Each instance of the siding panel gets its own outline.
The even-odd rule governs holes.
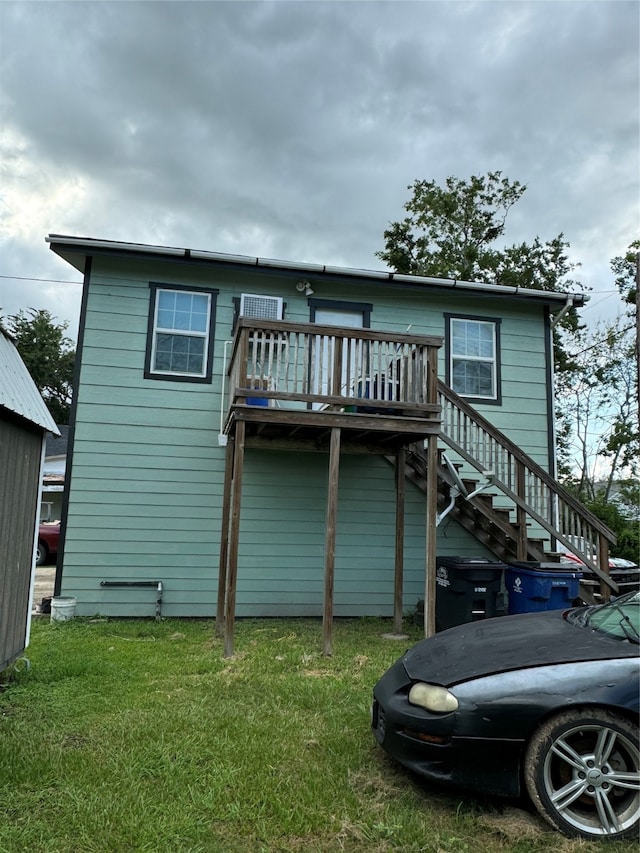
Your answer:
[[[79,614],[153,615],[154,591],[103,589],[100,579],[161,579],[165,585],[163,611],[168,615],[211,616],[215,615],[225,449],[218,447],[224,341],[231,337],[235,299],[243,292],[268,293],[285,297],[287,319],[308,322],[310,308],[286,277],[250,278],[254,273],[136,262],[124,270],[116,262],[96,258],[88,302],[64,559],[63,594],[77,595]],[[237,598],[239,615],[322,615],[327,459],[326,455],[249,450],[246,455],[242,501]],[[393,614],[395,503],[393,469],[381,458],[341,457],[336,553],[335,615]],[[149,300],[149,281],[212,287],[218,290],[213,383],[207,385],[143,379]],[[511,303],[501,325],[503,405],[477,407],[543,465],[547,459],[545,357],[541,308]],[[415,334],[444,334],[443,312],[452,310],[451,298],[430,293],[419,306],[417,294],[394,287],[374,290],[350,282],[349,291],[327,280],[323,285],[323,298],[373,302],[372,327],[382,330],[405,330],[410,324]],[[407,484],[404,606],[413,607],[424,591],[425,508],[423,494]],[[439,529],[439,553],[491,556],[453,522]],[[466,294],[460,313],[496,317],[507,303]],[[444,351],[439,368],[444,376]]]

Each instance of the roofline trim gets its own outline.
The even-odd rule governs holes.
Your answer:
[[[536,290],[515,286],[497,285],[453,279],[401,274],[390,271],[370,270],[282,260],[183,248],[169,247],[54,234],[50,234],[44,239],[52,246],[58,244],[83,249],[87,251],[98,249],[121,253],[138,252],[178,258],[204,260],[226,263],[240,264],[253,267],[299,271],[303,273],[320,275],[325,274],[357,277],[402,284],[428,285],[449,289],[468,290],[496,295],[519,296],[551,302],[567,303],[568,298],[577,308],[589,300],[589,295],[584,293]]]

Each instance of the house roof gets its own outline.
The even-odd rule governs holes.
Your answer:
[[[0,409],[3,408],[55,435],[60,434],[58,429],[12,340],[4,330],[0,329]]]
[[[59,435],[55,435],[51,434],[47,436],[45,458],[58,457],[66,457],[68,441],[69,429],[69,425],[58,425]]]
[[[413,275],[405,275],[385,270],[377,271],[289,261],[182,248],[160,246],[55,234],[50,234],[46,239],[52,250],[84,274],[86,257],[98,255],[127,255],[133,258],[144,259],[164,258],[189,263],[232,266],[238,268],[258,268],[267,272],[316,278],[352,278],[368,284],[394,284],[408,288],[443,290],[474,291],[502,297],[530,300],[558,308],[568,303],[580,308],[589,298],[585,293],[551,292],[517,287]]]

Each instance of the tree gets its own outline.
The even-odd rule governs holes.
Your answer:
[[[570,357],[573,370],[566,371],[558,377],[557,392],[559,408],[569,428],[569,438],[563,446],[563,469],[569,476],[580,499],[594,501],[599,494],[602,501],[609,502],[616,481],[636,476],[638,469],[637,399],[633,328],[623,317],[610,324],[600,324],[589,331],[581,330],[572,341],[580,346]]]
[[[611,268],[615,276],[615,282],[622,298],[628,307],[628,312],[629,316],[635,318],[636,312],[637,286],[637,271],[638,255],[640,252],[640,240],[635,240],[629,246],[625,255],[613,258],[611,262]]]
[[[627,307],[627,314],[635,326],[636,393],[636,398],[638,414],[636,444],[637,449],[640,433],[640,293],[639,289],[640,281],[640,240],[635,240],[629,246],[624,256],[615,257],[610,264],[615,276],[615,282],[622,298]]]
[[[452,177],[447,177],[444,188],[431,181],[417,180],[407,188],[413,193],[405,208],[409,215],[399,222],[395,222],[384,232],[385,250],[375,253],[398,273],[472,281],[550,291],[570,291],[576,284],[569,276],[577,266],[569,262],[567,252],[569,246],[562,233],[549,241],[543,243],[537,235],[531,244],[521,243],[498,249],[495,242],[504,235],[506,220],[511,209],[526,191],[526,186],[502,176],[502,172],[496,171],[483,176],[473,176],[467,181]],[[556,371],[571,370],[571,365],[566,357],[561,331],[575,333],[580,327],[577,312],[571,308],[554,330]]]
[[[56,423],[61,424],[68,424],[72,393],[72,387],[75,359],[75,351],[72,346],[72,342],[65,334],[68,324],[56,322],[49,312],[45,310],[29,309],[8,317],[4,323],[4,327],[14,340],[17,349]]]
[[[439,277],[557,291],[562,282],[564,290],[570,283],[564,279],[575,267],[569,263],[566,253],[568,245],[561,234],[545,244],[537,237],[531,245],[523,243],[498,250],[494,243],[504,235],[507,215],[526,190],[526,186],[502,176],[500,170],[483,176],[473,176],[467,181],[451,177],[446,178],[444,189],[433,181],[417,180],[408,187],[413,196],[404,205],[409,214],[403,221],[392,223],[384,233],[385,250],[375,253],[398,273]]]

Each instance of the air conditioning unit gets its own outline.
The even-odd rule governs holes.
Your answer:
[[[250,294],[242,294],[240,304],[240,316],[257,319],[274,320],[278,320],[282,319],[283,305],[283,299],[280,297]]]

